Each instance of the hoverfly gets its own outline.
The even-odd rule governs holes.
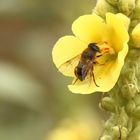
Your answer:
[[[90,79],[94,78],[93,79],[93,80],[96,86],[99,87],[97,83],[96,82],[93,70],[94,70],[94,64],[96,64],[97,63],[95,59],[96,59],[96,54],[101,52],[99,46],[98,48],[97,43],[90,43],[86,49],[79,55],[78,55],[75,57],[67,61],[61,65],[60,65],[59,69],[60,68],[64,66],[67,67],[73,63],[78,60],[78,61],[74,68],[74,73],[76,77],[76,79],[73,83],[74,85],[77,81],[78,80],[83,81],[89,76]],[[98,55],[97,57],[101,56],[102,55]]]
[[[80,60],[77,66],[76,66],[74,71],[75,75],[77,78],[76,80],[80,79],[78,80],[82,81],[85,80],[86,77],[89,73],[91,77],[93,77],[94,82],[97,87],[99,87],[96,82],[95,79],[93,71],[94,65],[96,63],[95,58],[97,52],[101,53],[100,52],[100,51],[99,47],[95,44],[97,43],[90,43],[86,49],[82,52]]]

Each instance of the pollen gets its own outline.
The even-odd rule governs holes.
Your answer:
[[[111,45],[106,41],[102,42],[104,43],[99,43],[98,45],[101,51],[102,56],[103,55],[106,54],[110,54],[111,55],[115,54],[115,50],[114,50],[112,46],[111,48]]]

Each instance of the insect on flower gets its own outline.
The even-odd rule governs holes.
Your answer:
[[[77,65],[76,65],[74,69],[74,73],[76,77],[76,80],[72,83],[75,84],[78,80],[82,81],[86,79],[88,76],[89,78],[90,83],[89,81],[90,84],[92,80],[93,80],[96,86],[99,87],[99,86],[96,82],[94,74],[94,65],[99,64],[96,60],[96,58],[102,56],[102,54],[98,55],[97,54],[97,53],[101,53],[101,49],[97,46],[97,43],[90,43],[88,46],[82,53],[71,59],[62,64],[59,68],[64,67],[62,66],[68,67],[68,65],[73,65],[71,64],[75,62],[73,61],[79,60]],[[108,52],[108,48],[105,48],[106,52],[104,52],[104,53]],[[100,64],[100,65],[104,65],[102,64]]]
[[[79,79],[81,81],[83,81],[89,73],[90,77],[93,77],[93,80],[96,86],[98,86],[95,80],[93,69],[93,67],[94,65],[92,64],[96,64],[95,57],[96,57],[96,53],[99,52],[100,52],[100,50],[98,46],[96,46],[96,43],[91,43],[87,46],[89,47],[82,52],[80,60],[78,64],[75,68],[74,73],[75,71],[75,75],[77,78],[75,82]]]
[[[89,15],[85,15],[81,16],[73,22],[72,26],[72,30],[75,35],[69,35],[61,37],[55,44],[52,51],[53,62],[61,73],[66,76],[73,78],[72,84],[68,85],[69,90],[75,93],[88,94],[99,91],[102,92],[106,92],[113,88],[119,77],[122,68],[124,64],[124,60],[127,54],[128,50],[128,44],[129,37],[127,29],[129,29],[125,25],[127,17],[121,14],[117,14],[107,13],[105,20],[95,14]]]

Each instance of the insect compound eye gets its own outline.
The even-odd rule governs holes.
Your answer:
[[[98,46],[96,44],[98,43],[91,43],[87,46],[93,50],[93,51],[100,52],[100,50]]]

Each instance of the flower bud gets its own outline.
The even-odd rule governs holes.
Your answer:
[[[116,126],[112,127],[112,133],[113,139],[119,139],[121,134],[120,133],[120,126]]]
[[[119,1],[120,0],[106,0],[107,2],[114,6],[118,6],[117,5]]]
[[[114,114],[115,115],[111,114],[113,115],[105,122],[105,127],[107,130],[113,127],[116,122],[114,116],[116,115]]]
[[[140,126],[138,125],[129,135],[127,139],[128,140],[140,140]]]
[[[126,140],[127,136],[128,136],[128,132],[127,128],[123,127],[121,129],[121,140]]]
[[[101,140],[112,140],[111,136],[107,135],[104,135],[104,136],[99,139]]]
[[[140,95],[137,95],[134,99],[136,106],[140,106]]]
[[[127,114],[123,106],[120,111],[120,118],[119,119],[122,126],[127,126],[128,124],[128,119],[129,119]]]
[[[107,111],[109,111],[114,112],[115,110],[115,103],[113,99],[109,97],[104,97],[101,101],[100,107]]]
[[[133,30],[131,35],[136,48],[140,48],[140,23],[138,24],[137,24]]]
[[[120,126],[116,126],[112,127],[112,134],[114,139],[112,140],[117,139],[126,140],[127,136],[128,136],[128,132],[127,128]]]
[[[140,106],[138,106],[134,109],[133,114],[133,116],[138,119],[140,119]]]
[[[120,0],[118,6],[118,7],[120,11],[121,12],[128,16],[130,15],[135,7],[135,0]]]
[[[117,13],[117,8],[116,8],[111,5],[105,0],[98,0],[95,8],[93,11],[93,13],[95,13],[100,16],[104,18],[105,18],[105,14],[108,12],[115,13]]]
[[[133,100],[129,100],[128,104],[126,105],[126,109],[127,113],[131,114],[134,110],[136,106],[134,101]]]
[[[126,84],[128,85],[124,85],[121,87],[121,91],[122,93],[124,98],[129,99],[127,100],[134,98],[135,95],[137,91],[137,87],[136,89],[135,85],[131,84]]]
[[[140,18],[140,13],[139,15],[140,11],[140,0],[136,0],[135,9],[134,8],[133,18],[138,19]]]

